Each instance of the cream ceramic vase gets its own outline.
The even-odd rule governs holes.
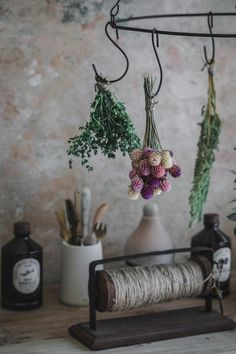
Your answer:
[[[169,235],[162,225],[158,212],[158,208],[156,204],[148,204],[143,206],[143,216],[138,226],[130,236],[127,241],[125,248],[125,253],[126,255],[156,251],[161,251],[169,249],[173,249],[173,244],[171,239]],[[173,262],[173,254],[167,254],[167,255],[144,257],[131,260],[128,260],[127,264],[136,265],[145,265],[162,264],[169,263]]]

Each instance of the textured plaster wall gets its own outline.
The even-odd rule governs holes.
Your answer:
[[[88,174],[76,160],[72,171],[68,167],[68,159],[65,153],[68,138],[77,133],[79,125],[84,125],[89,116],[89,107],[94,97],[94,75],[91,65],[96,62],[98,70],[109,78],[115,78],[122,72],[124,65],[123,59],[117,51],[106,39],[103,29],[114,1],[45,0],[0,0],[0,7],[0,120],[0,218],[0,232],[2,244],[11,238],[13,221],[24,219],[32,222],[33,236],[44,248],[45,270],[45,282],[55,282],[59,281],[60,255],[60,238],[54,213],[64,198],[71,197],[75,189],[86,184],[92,189],[92,213],[100,202],[107,201],[110,207],[106,220],[109,232],[104,242],[104,251],[106,256],[122,254],[125,241],[140,220],[142,212],[143,201],[130,201],[126,194],[130,164],[128,157],[109,161],[101,156],[93,160],[95,171]],[[200,229],[201,224],[188,231],[188,196],[190,191],[199,130],[201,108],[206,101],[207,83],[207,73],[199,71],[203,64],[203,45],[207,44],[211,53],[211,40],[207,39],[161,36],[159,51],[164,73],[164,78],[156,114],[162,145],[175,151],[179,163],[183,169],[183,177],[174,184],[172,192],[161,196],[157,201],[163,223],[176,246],[189,246],[190,236]],[[232,149],[236,144],[235,137],[236,43],[235,39],[216,39],[216,82],[218,110],[222,118],[223,124],[219,150],[212,174],[210,192],[205,211],[221,213],[221,228],[232,237],[233,224],[227,220],[228,201],[232,199],[233,176],[227,171],[235,166],[235,154]],[[120,43],[129,56],[130,68],[127,76],[111,88],[126,105],[139,134],[143,136],[145,125],[144,117],[143,78],[146,73],[159,74],[152,50],[150,35],[120,32]],[[175,12],[234,11],[235,1],[205,0],[194,1],[168,0],[128,0],[121,1],[120,16]],[[150,21],[141,24],[162,29],[207,31],[206,19],[189,19]],[[236,32],[235,18],[220,19],[216,18],[213,31]]]

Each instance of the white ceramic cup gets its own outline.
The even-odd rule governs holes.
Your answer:
[[[77,246],[71,245],[63,241],[62,244],[62,253],[61,276],[60,297],[60,301],[66,304],[76,306],[85,306],[89,304],[88,288],[89,272],[89,265],[92,261],[101,259],[103,258],[102,245],[101,241],[98,241],[96,244],[88,246]],[[103,269],[102,265],[96,267],[96,270]]]

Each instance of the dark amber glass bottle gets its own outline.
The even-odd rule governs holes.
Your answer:
[[[230,282],[231,260],[231,242],[229,237],[222,232],[219,228],[219,214],[204,214],[204,224],[205,228],[196,235],[192,237],[191,243],[191,247],[202,246],[212,248],[214,252],[213,259],[213,271],[215,275],[218,284],[218,288],[221,292],[222,296],[226,296],[230,291]]]
[[[26,222],[18,222],[14,224],[14,233],[15,237],[2,247],[1,258],[1,276],[2,280],[1,285],[1,299],[2,307],[13,310],[29,310],[41,306],[42,302],[42,248],[34,241],[30,237],[30,224]]]

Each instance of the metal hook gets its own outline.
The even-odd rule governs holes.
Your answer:
[[[160,76],[159,85],[155,93],[151,95],[149,93],[145,84],[145,90],[149,98],[154,98],[159,93],[162,83],[163,77],[163,73],[161,63],[159,59],[158,53],[156,48],[159,47],[159,33],[157,29],[155,28],[153,28],[152,33],[152,44],[157,61],[159,66],[160,72]],[[156,36],[156,44],[154,39]]]
[[[206,46],[204,46],[204,54],[206,62],[209,65],[213,64],[215,60],[215,45],[214,36],[212,31],[213,25],[213,16],[212,12],[209,12],[208,17],[208,25],[212,41],[212,58],[209,60],[207,56],[207,53]]]
[[[114,80],[107,80],[103,78],[99,75],[97,70],[94,64],[92,64],[96,77],[97,79],[98,77],[99,81],[108,83],[108,84],[117,82],[121,80],[126,74],[129,68],[129,62],[128,58],[126,54],[119,46],[111,37],[108,32],[108,28],[109,24],[112,28],[112,23],[111,21],[107,23],[105,27],[105,31],[106,35],[111,42],[116,46],[123,55],[126,61],[126,67],[124,73],[118,78]]]

